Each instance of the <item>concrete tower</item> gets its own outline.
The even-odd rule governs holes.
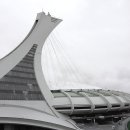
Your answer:
[[[0,130],[36,130],[50,129],[61,130],[71,130],[78,129],[73,122],[61,114],[58,113],[52,106],[52,102],[53,96],[47,85],[44,77],[42,72],[41,61],[42,48],[46,39],[51,32],[62,20],[49,16],[51,15],[45,15],[43,12],[38,14],[31,30],[19,46],[15,48],[12,52],[0,60]]]

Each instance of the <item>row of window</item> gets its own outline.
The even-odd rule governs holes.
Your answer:
[[[26,78],[35,78],[35,75],[32,73],[24,73],[12,71],[11,71],[6,75],[9,76],[17,77]]]
[[[14,77],[16,78],[12,77],[5,77],[0,80],[0,81],[7,82],[7,83],[11,82],[18,83],[27,83],[36,84],[37,83],[36,80],[28,78],[24,79],[26,78],[20,78],[16,77],[18,78]]]
[[[33,67],[33,64],[23,63],[25,62],[20,62],[18,65],[25,67],[23,66],[28,67]]]
[[[43,96],[40,94],[26,94],[28,95],[24,94],[11,94],[7,93],[9,94],[5,93],[0,93],[0,100],[44,100]]]
[[[26,94],[24,95],[31,94],[41,94],[41,92],[39,91],[34,91],[20,90],[0,90],[0,95],[2,93],[15,94]]]
[[[17,66],[10,71],[16,71],[26,73],[34,73],[34,70],[32,69],[21,67]]]
[[[33,61],[28,61],[23,59],[21,62],[21,63],[32,64],[33,64]]]
[[[25,66],[18,64],[17,66],[22,68],[33,69],[35,69],[31,66],[32,67],[26,66]]]
[[[39,87],[38,86],[33,84],[34,85],[30,84],[23,85],[19,84],[10,84],[10,85],[2,82],[2,84],[0,81],[0,90],[11,90],[9,89],[14,90],[26,90],[39,91]]]

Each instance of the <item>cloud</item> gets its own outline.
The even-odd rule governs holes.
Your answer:
[[[0,2],[0,13],[1,17],[0,26],[0,39],[1,43],[0,52],[0,57],[2,57],[8,53],[16,47],[24,38],[29,31],[35,19],[36,13],[41,11],[50,12],[52,15],[63,19],[63,21],[57,28],[53,33],[59,32],[58,39],[62,38],[62,44],[67,52],[73,60],[71,62],[78,66],[80,81],[81,84],[87,84],[99,86],[106,88],[113,88],[122,90],[127,91],[129,88],[129,79],[130,59],[129,61],[130,55],[130,14],[129,16],[130,8],[130,2],[127,0],[111,0],[107,1],[101,0],[65,0],[29,0],[24,0],[20,1],[16,0],[5,0]],[[77,72],[65,73],[66,71],[64,65],[58,70],[59,65],[55,61],[53,68],[50,70],[51,66],[45,63],[49,70],[52,81],[55,79],[54,73],[57,73],[56,77],[57,81],[70,82],[78,82],[74,75],[77,75]],[[44,73],[48,73],[45,70]],[[49,76],[48,81],[50,82]],[[44,55],[42,58],[44,59]]]

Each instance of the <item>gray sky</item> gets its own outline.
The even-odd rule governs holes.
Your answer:
[[[0,5],[0,14],[1,18],[0,23],[0,39],[1,43],[0,52],[0,57],[2,57],[8,53],[21,42],[28,32],[33,24],[37,13],[42,11],[46,12],[50,12],[54,16],[63,19],[63,22],[56,28],[54,32],[59,39],[62,39],[63,43],[62,42],[63,46],[71,58],[72,62],[76,65],[78,69],[78,73],[84,79],[79,83],[76,82],[76,88],[79,84],[83,84],[82,86],[92,85],[109,89],[114,89],[121,90],[130,92],[130,0],[1,0]],[[66,78],[66,84],[62,83],[57,87],[61,88],[68,85]],[[75,86],[75,81],[72,81],[71,85]],[[61,82],[64,78],[63,77],[67,75],[63,74]],[[57,76],[57,81],[60,77]]]

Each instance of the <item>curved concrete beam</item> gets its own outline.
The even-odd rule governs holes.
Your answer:
[[[118,95],[128,102],[129,103],[130,103],[130,99],[129,99],[124,96],[125,95],[119,92],[114,91],[110,91],[114,94],[117,94]]]
[[[59,130],[73,130],[75,129],[72,124],[68,123],[70,122],[64,122],[66,121],[62,120],[59,118],[49,115],[45,113],[40,114],[42,113],[41,112],[35,111],[35,110],[22,107],[21,108],[14,106],[8,106],[2,105],[4,106],[0,106],[0,123],[2,123],[6,124],[4,123],[21,124],[34,126],[38,126],[48,128]]]
[[[107,93],[109,94],[118,101],[120,105],[120,109],[123,109],[125,104],[114,94],[110,92]]]
[[[89,97],[85,92],[79,92],[79,94],[83,96],[83,98],[84,96],[86,100],[90,103],[91,107],[91,112],[93,112],[95,108],[95,106]]]
[[[90,93],[94,94],[99,95],[107,105],[108,111],[110,110],[112,106],[110,102],[106,99],[104,95],[98,92],[94,92],[94,91]],[[89,90],[89,92],[90,92],[90,91]]]
[[[74,110],[74,106],[71,96],[66,92],[62,90],[60,91],[69,99],[71,107],[70,116],[72,114]]]

